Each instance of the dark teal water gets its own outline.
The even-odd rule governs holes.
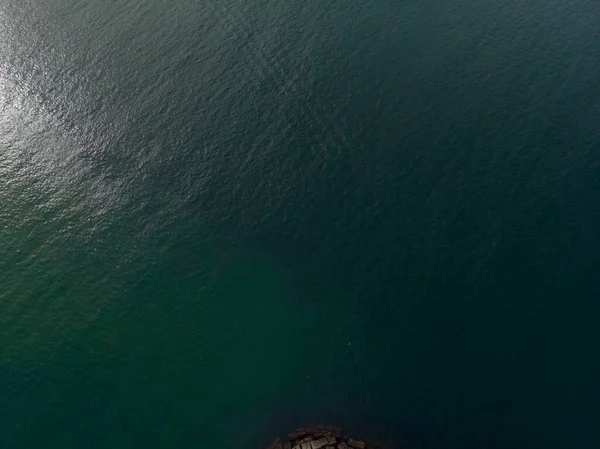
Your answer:
[[[136,0],[91,1],[73,0],[4,0],[0,6],[0,448],[255,448],[291,427],[320,422],[337,422],[391,448],[407,442],[419,448],[600,448],[600,357],[600,6],[593,0],[396,1]]]

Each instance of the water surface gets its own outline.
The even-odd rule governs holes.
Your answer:
[[[110,2],[6,0],[0,10],[0,448],[252,448],[297,424],[334,421],[390,447],[407,441],[424,448],[598,448],[598,331],[600,195],[600,9],[594,1],[387,1],[280,2],[261,0],[117,0]]]

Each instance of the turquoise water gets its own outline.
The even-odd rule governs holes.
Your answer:
[[[390,448],[409,443],[419,448],[596,448],[600,443],[598,421],[600,250],[600,9],[594,1],[387,1],[280,2],[259,0],[116,0],[109,2],[6,0],[0,4],[0,448],[254,448],[294,426],[333,421]]]

